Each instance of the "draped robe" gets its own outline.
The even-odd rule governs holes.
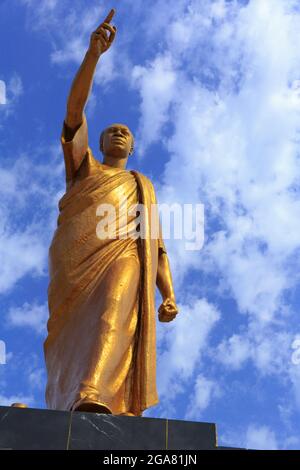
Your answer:
[[[66,143],[63,130],[62,140],[66,169],[67,191],[60,201],[58,223],[49,251],[49,275],[48,302],[49,308],[48,335],[44,345],[45,358],[48,375],[46,402],[50,409],[72,410],[85,400],[95,402],[106,407],[113,414],[131,413],[140,416],[143,410],[158,403],[156,378],[155,292],[158,258],[165,249],[159,226],[158,237],[150,236],[153,223],[159,225],[158,214],[151,207],[156,201],[155,191],[150,180],[138,172],[119,169],[102,164],[94,158],[88,145],[86,124],[85,120],[71,141]],[[144,206],[145,239],[121,236],[124,231],[130,233],[135,224],[136,215],[130,215],[126,221],[119,217],[114,238],[99,239],[96,232],[98,221],[96,211],[100,204],[111,204],[116,207],[121,197],[126,197],[128,207],[141,202]],[[84,155],[80,168],[74,172],[74,159],[80,155]]]

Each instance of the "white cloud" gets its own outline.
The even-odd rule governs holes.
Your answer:
[[[11,339],[9,342],[14,351],[13,353],[8,353],[7,366],[0,368],[0,386],[1,392],[0,401],[0,405],[5,406],[9,406],[15,403],[23,403],[30,407],[44,407],[43,398],[43,393],[39,393],[45,388],[45,378],[44,361],[38,350],[31,352],[28,349],[28,344],[23,341],[23,345],[18,350],[13,343],[13,338],[11,334]],[[7,318],[2,323],[7,326]],[[23,331],[27,326],[21,326]],[[41,341],[38,338],[38,343]]]
[[[2,105],[6,104],[6,86],[4,81],[2,80],[0,80],[0,105]]]
[[[90,1],[88,6],[83,5],[81,1],[75,0],[67,0],[63,2],[59,2],[56,0],[19,0],[28,8],[28,27],[33,30],[47,32],[51,34],[51,44],[52,48],[51,57],[52,62],[59,65],[65,65],[70,63],[81,64],[88,47],[91,33],[99,26],[100,22],[104,20],[109,10],[108,7],[102,7],[97,0]],[[129,66],[123,50],[121,41],[116,41],[111,49],[100,58],[100,64],[96,71],[95,78],[95,83],[101,83],[101,85],[108,85],[110,81],[119,76],[126,75],[126,70]]]
[[[220,343],[217,349],[217,353],[219,361],[233,369],[238,369],[243,366],[245,361],[250,358],[251,350],[251,345],[248,339],[239,335],[233,334],[229,339],[224,341]]]
[[[94,29],[98,26],[96,22],[101,10],[98,5],[90,5],[85,11],[81,11],[81,14],[76,14],[76,8],[72,12],[65,16],[61,16],[61,9],[57,8],[54,12],[52,19],[54,24],[64,24],[65,28],[61,35],[61,42],[60,40],[61,47],[57,49],[52,53],[51,58],[53,62],[61,64],[69,62],[81,63],[83,59],[89,43],[89,38]]]
[[[209,335],[211,331],[220,317],[220,314],[216,308],[205,299],[195,299],[188,304],[179,304],[179,313],[176,319],[169,324],[163,323],[159,325],[159,339],[160,345],[163,344],[163,350],[159,352],[157,361],[158,367],[157,371],[160,397],[172,401],[176,398],[176,395],[182,391],[182,386],[186,381],[192,377],[196,367],[201,359],[203,351],[207,343]],[[169,390],[172,389],[172,396],[170,396]]]
[[[273,450],[289,448],[288,446],[294,446],[297,441],[294,435],[286,436],[284,429],[281,427],[281,445],[279,446],[278,440],[275,432],[269,425],[257,423],[252,423],[245,426],[246,427],[237,426],[235,430],[231,429],[229,430],[223,429],[223,432],[220,437],[221,441],[219,443],[220,446],[226,446],[245,449],[260,450]]]
[[[23,91],[23,86],[22,81],[20,76],[16,74],[14,74],[11,78],[8,85],[8,93],[11,94],[11,100],[14,101],[20,96],[22,95]]]
[[[249,449],[266,450],[274,450],[278,449],[277,440],[274,431],[267,426],[250,425],[247,430],[246,434],[245,443],[245,447]]]
[[[57,215],[57,202],[62,190],[60,185],[63,180],[57,177],[62,176],[63,164],[58,163],[58,156],[56,147],[46,149],[53,158],[52,164],[35,164],[32,153],[30,160],[25,154],[15,160],[11,167],[0,168],[0,261],[0,293],[8,292],[18,281],[27,274],[41,276],[46,275],[47,258],[50,239],[54,228]]]
[[[247,362],[251,360],[261,375],[281,375],[283,379],[290,377],[291,371],[291,349],[292,335],[286,332],[285,329],[279,326],[277,331],[272,327],[266,327],[262,328],[261,323],[258,322],[249,324],[247,329],[244,333],[234,334],[220,342],[215,351],[215,359],[227,368],[231,370],[240,370]]]
[[[197,420],[201,415],[202,411],[208,408],[211,403],[213,399],[218,398],[222,395],[218,384],[215,380],[211,380],[200,374],[196,379],[194,388],[194,392],[189,400],[189,404],[190,404],[187,408],[187,412],[184,419],[191,420]]]
[[[45,386],[45,369],[39,368],[37,368],[35,369],[29,373],[28,378],[30,385],[31,386],[33,390],[42,390]]]
[[[300,365],[296,365],[292,364],[290,366],[290,374],[293,390],[294,395],[298,410],[300,410]]]
[[[41,26],[47,27],[47,21],[46,23],[47,17],[52,19],[52,15],[55,14],[55,11],[59,4],[58,0],[20,0],[20,3],[25,5],[30,9],[32,16],[32,27],[36,29],[43,27]]]
[[[281,448],[291,450],[299,450],[300,444],[300,440],[298,435],[296,434],[297,435],[292,435],[288,437],[284,440],[284,443],[282,447],[281,445]]]
[[[14,108],[23,92],[23,86],[21,78],[17,73],[14,73],[6,84],[3,80],[0,80],[0,104],[4,104],[7,105],[3,108],[1,108],[3,112],[2,116],[9,116],[13,112]]]
[[[27,327],[31,328],[38,334],[44,334],[46,330],[46,325],[49,314],[48,313],[48,308],[47,303],[41,304],[36,303],[30,304],[26,302],[20,307],[14,307],[10,309],[7,315],[7,322],[9,326],[14,327]],[[32,376],[33,380],[36,378]]]
[[[171,55],[159,55],[154,60],[149,67],[136,66],[133,68],[132,75],[133,86],[138,87],[142,97],[142,102],[140,108],[143,118],[141,123],[140,136],[138,136],[137,143],[140,138],[140,144],[137,144],[138,154],[143,154],[144,147],[147,147],[154,140],[158,140],[162,133],[161,131],[163,124],[167,121],[168,117],[169,106],[174,95],[176,76],[173,69]]]
[[[43,241],[41,238],[40,227],[30,226],[25,231],[12,233],[7,231],[0,233],[0,256],[1,260],[0,273],[0,293],[4,293],[13,287],[17,281],[27,274],[32,273],[39,275],[43,275],[45,266],[46,256],[46,250]]]

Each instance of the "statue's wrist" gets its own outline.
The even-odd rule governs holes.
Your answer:
[[[98,61],[102,53],[100,52],[94,51],[93,49],[89,48],[86,53],[86,57],[89,59],[91,59],[96,62]]]
[[[174,302],[175,303],[176,301],[175,296],[173,291],[165,291],[162,296],[164,301],[166,300],[170,300]]]

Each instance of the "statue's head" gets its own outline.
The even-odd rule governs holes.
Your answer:
[[[126,158],[133,153],[134,145],[134,138],[130,130],[127,126],[123,124],[115,123],[104,129],[100,136],[100,149],[104,156],[107,155],[120,159]]]

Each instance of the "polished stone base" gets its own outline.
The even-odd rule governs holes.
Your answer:
[[[77,412],[53,411],[41,409],[24,409],[9,407],[0,407],[0,449],[44,449],[51,450],[58,449],[129,450],[189,450],[216,449],[216,424],[152,418],[117,416],[84,412]]]

